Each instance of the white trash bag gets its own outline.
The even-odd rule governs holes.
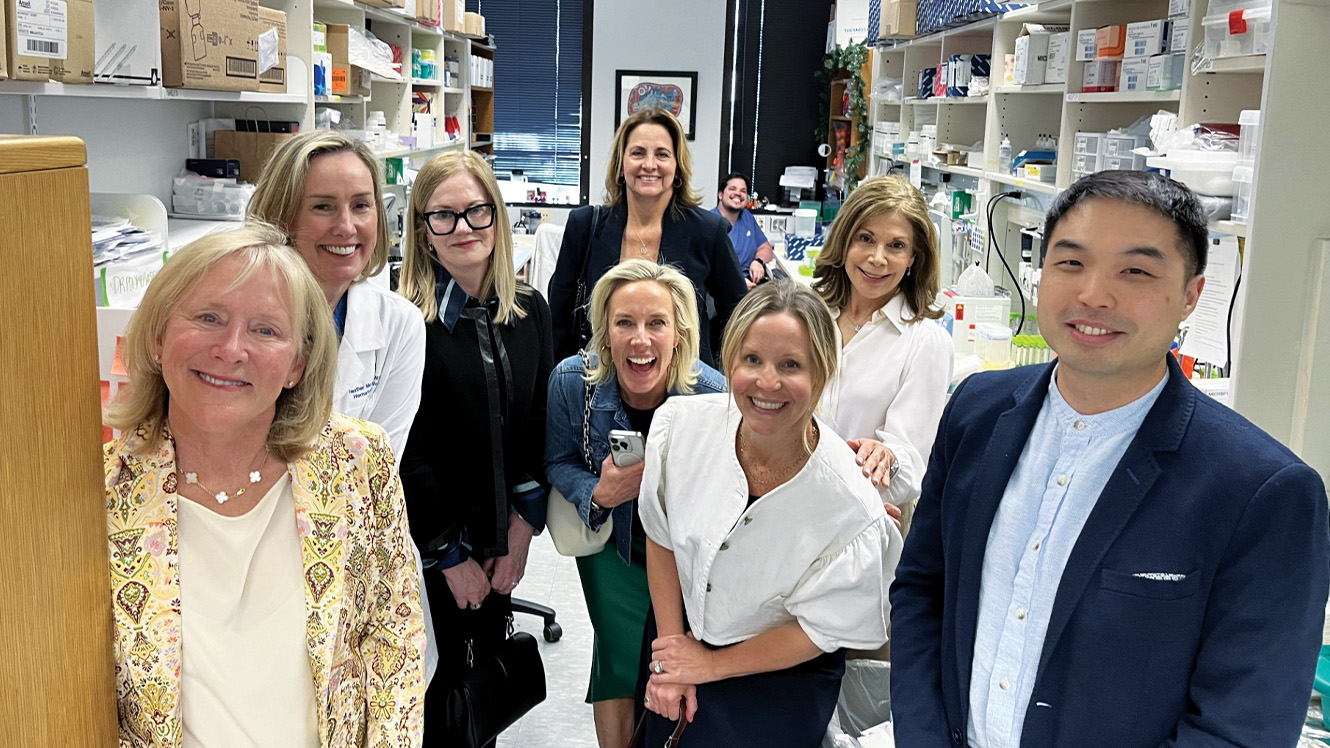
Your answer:
[[[862,659],[846,661],[846,670],[836,708],[820,748],[894,748],[895,744],[888,719],[890,715],[890,663],[881,661]]]

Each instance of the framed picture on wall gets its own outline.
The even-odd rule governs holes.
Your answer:
[[[625,70],[616,70],[615,129],[626,118],[641,110],[657,107],[670,111],[682,124],[687,140],[695,139],[696,120],[695,100],[698,72]]]

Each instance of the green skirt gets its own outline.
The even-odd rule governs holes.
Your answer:
[[[647,614],[650,600],[645,564],[645,540],[643,532],[636,532],[632,544],[633,564],[625,564],[617,552],[613,538],[600,553],[576,559],[587,608],[594,632],[591,671],[586,701],[590,703],[620,698],[632,698],[636,687]]]

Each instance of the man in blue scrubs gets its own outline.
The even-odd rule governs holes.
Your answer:
[[[731,173],[720,183],[717,206],[713,212],[727,219],[731,225],[729,237],[750,290],[766,276],[766,264],[774,259],[772,247],[753,215],[746,208],[749,190],[747,177],[740,173]]]

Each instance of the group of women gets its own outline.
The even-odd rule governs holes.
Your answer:
[[[813,290],[790,282],[768,283],[747,294],[722,219],[698,208],[683,131],[671,115],[655,110],[628,117],[616,136],[603,206],[572,212],[548,301],[516,279],[508,217],[490,166],[471,152],[438,155],[418,173],[408,207],[398,294],[369,281],[386,263],[387,233],[377,160],[361,144],[329,131],[297,136],[278,149],[263,172],[244,227],[207,236],[181,250],[152,282],[125,335],[130,383],[106,412],[120,435],[105,446],[106,486],[122,746],[457,746],[458,678],[512,631],[511,593],[524,576],[530,542],[545,526],[546,500],[569,501],[591,531],[613,522],[606,548],[577,560],[595,635],[590,700],[601,746],[627,745],[637,704],[648,710],[646,745],[659,745],[683,718],[692,744],[816,745],[834,704],[846,648],[873,649],[887,639],[887,591],[900,548],[897,507],[915,499],[950,375],[950,341],[927,317],[937,286],[936,238],[919,193],[895,178],[869,179],[850,197],[826,240]],[[620,468],[610,456],[609,431],[639,431],[646,439],[646,461]]]

